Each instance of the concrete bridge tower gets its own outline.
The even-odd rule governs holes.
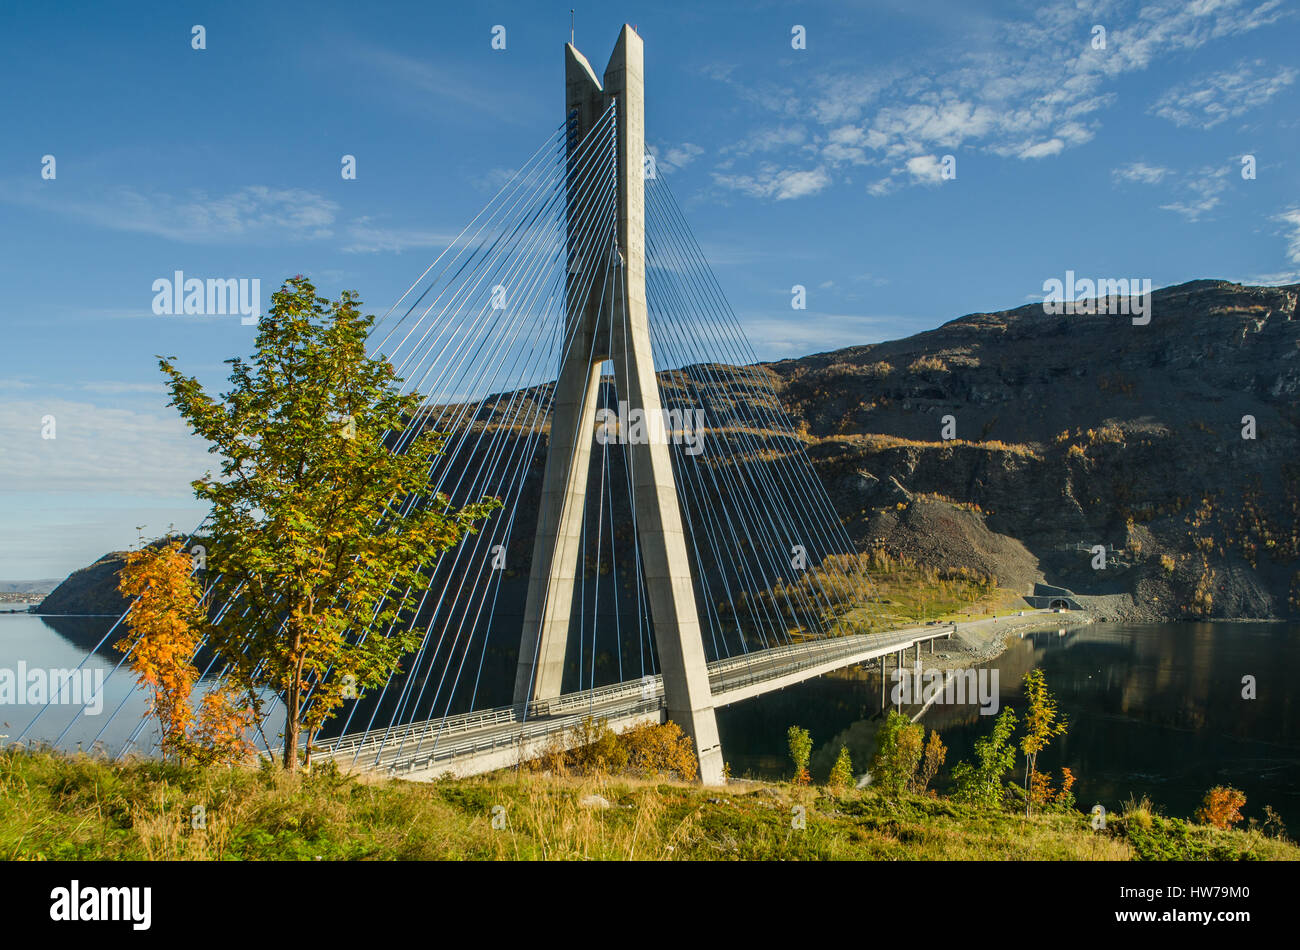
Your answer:
[[[570,115],[569,250],[597,223],[586,220],[584,209],[594,203],[576,200],[574,161],[586,138],[611,103],[615,103],[617,200],[618,275],[610,287],[587,287],[580,274],[568,273],[570,334],[555,390],[549,444],[514,693],[515,705],[560,696],[570,620],[577,591],[581,535],[603,361],[612,361],[618,396],[652,423],[663,418],[650,341],[645,285],[644,118],[643,42],[635,31],[624,24],[601,83],[584,56],[570,43],[566,45],[566,115]],[[669,718],[692,736],[700,762],[700,778],[706,785],[723,783],[723,764],[679,502],[667,439],[652,437],[646,443],[625,445],[632,472],[638,539]],[[603,327],[598,319],[602,311],[611,317]]]

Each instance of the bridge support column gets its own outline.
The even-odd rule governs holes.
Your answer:
[[[629,403],[629,413],[641,412],[651,431],[645,442],[625,446],[633,483],[638,542],[669,717],[693,737],[703,784],[723,783],[723,762],[681,514],[652,355],[645,288],[643,40],[625,24],[607,66],[602,87],[584,56],[566,43],[566,114],[571,115],[570,158],[611,102],[615,102],[615,164],[617,197],[617,248],[610,248],[614,294],[596,286],[588,299],[577,299],[578,275],[570,275],[570,318],[578,328],[558,382],[515,688],[516,706],[560,695],[576,579],[582,567],[577,564],[602,362],[612,362],[619,399]],[[596,227],[587,204],[570,200],[569,242]]]

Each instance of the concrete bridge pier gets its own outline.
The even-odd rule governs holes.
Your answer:
[[[577,338],[558,380],[514,694],[515,707],[525,710],[529,701],[559,697],[576,583],[581,574],[579,543],[594,432],[593,424],[602,363],[612,361],[618,397],[650,421],[663,418],[649,331],[645,279],[644,113],[643,42],[628,25],[623,26],[601,83],[583,54],[566,43],[566,115],[570,116],[570,161],[611,103],[615,104],[615,154],[611,156],[617,194],[617,250],[611,248],[610,265],[616,269],[618,293],[607,299],[600,282],[591,288],[589,299],[580,299],[581,275],[570,274],[568,303]],[[633,482],[637,532],[668,716],[693,738],[703,784],[724,784],[723,760],[672,461],[667,441],[655,432],[648,439],[626,446]],[[596,211],[569,195],[570,245],[600,225],[590,218]]]

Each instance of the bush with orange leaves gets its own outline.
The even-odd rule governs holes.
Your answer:
[[[181,550],[181,541],[173,539],[159,544],[151,544],[129,553],[118,581],[119,590],[134,601],[125,621],[128,633],[113,645],[128,656],[128,663],[137,676],[137,684],[150,690],[147,715],[156,716],[162,736],[160,749],[165,757],[188,760],[203,764],[231,763],[247,757],[254,749],[244,738],[245,731],[253,725],[253,712],[224,686],[209,690],[202,700],[197,722],[190,698],[200,676],[193,662],[205,620],[199,583],[193,575],[191,557]]]
[[[1060,790],[1055,795],[1053,800],[1054,804],[1066,808],[1072,808],[1075,802],[1072,787],[1076,780],[1071,769],[1062,766],[1061,773],[1062,777]]]
[[[1058,810],[1066,810],[1074,807],[1075,799],[1071,790],[1076,779],[1069,767],[1062,767],[1061,772],[1060,788],[1054,790],[1049,773],[1036,771],[1031,773],[1029,798],[1031,805]]]
[[[1229,786],[1215,786],[1206,793],[1201,806],[1197,811],[1195,817],[1198,822],[1211,825],[1223,831],[1242,821],[1241,808],[1246,804],[1246,796],[1241,791]]]

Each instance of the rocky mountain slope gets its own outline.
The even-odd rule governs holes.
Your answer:
[[[816,466],[855,538],[935,563],[988,566],[1005,582],[1021,585],[1035,575],[1085,596],[1104,615],[1123,617],[1271,617],[1300,612],[1300,322],[1296,317],[1300,285],[1268,288],[1202,280],[1154,292],[1150,324],[1137,327],[1128,316],[1044,314],[1042,305],[968,315],[911,338],[769,364],[782,403],[806,434]],[[1105,567],[1096,566],[1095,545],[1107,546]]]

